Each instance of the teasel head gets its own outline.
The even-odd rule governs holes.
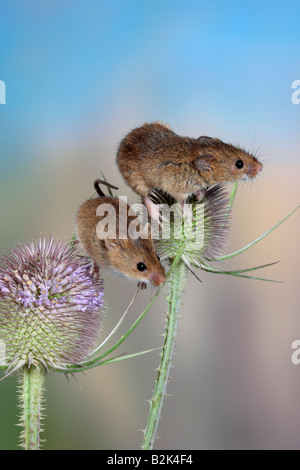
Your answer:
[[[186,203],[187,205],[183,211],[181,206],[170,195],[155,189],[150,197],[155,204],[160,204],[162,219],[161,227],[154,224],[153,237],[155,240],[155,246],[158,254],[161,259],[171,261],[176,257],[180,248],[182,252],[181,258],[190,269],[193,265],[198,268],[204,267],[217,260],[217,257],[221,254],[228,236],[230,224],[230,216],[229,197],[223,185],[217,185],[205,191],[202,199],[198,200],[196,195],[190,196]]]
[[[71,365],[77,364],[88,356],[95,347],[102,329],[103,296],[104,296],[102,280],[96,279],[90,275],[91,263],[88,259],[80,256],[75,246],[50,238],[40,238],[16,247],[0,259],[0,364],[6,366],[6,376],[23,366],[41,366],[47,370],[54,369],[66,370]]]

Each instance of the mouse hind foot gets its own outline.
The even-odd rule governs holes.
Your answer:
[[[95,280],[99,280],[100,276],[100,269],[98,265],[93,262],[91,269],[90,267],[89,275],[95,279]]]

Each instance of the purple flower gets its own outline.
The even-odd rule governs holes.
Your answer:
[[[25,364],[42,364],[47,368],[64,368],[68,365],[80,362],[95,348],[102,327],[103,289],[103,281],[90,276],[91,262],[79,255],[76,248],[67,243],[50,239],[41,238],[17,247],[0,259],[0,343],[5,346],[1,348],[3,358],[0,358],[10,370],[15,370]]]

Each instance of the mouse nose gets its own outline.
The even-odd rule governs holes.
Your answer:
[[[150,275],[150,282],[154,285],[158,287],[165,281],[166,277],[164,273],[156,272],[155,272]]]
[[[251,178],[254,178],[258,173],[262,171],[263,167],[264,166],[260,163],[258,162],[254,164],[252,164],[250,165],[247,172],[247,176]]]

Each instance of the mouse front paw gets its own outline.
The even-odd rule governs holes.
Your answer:
[[[204,198],[205,194],[205,189],[201,189],[199,190],[195,193],[194,193],[197,198],[198,201],[200,201]]]
[[[141,288],[141,290],[147,289],[147,283],[142,281],[143,282],[138,282],[137,286]]]
[[[100,270],[98,265],[93,262],[93,263],[92,267],[91,267],[89,272],[90,276],[94,278],[95,280],[99,280],[100,276]]]

